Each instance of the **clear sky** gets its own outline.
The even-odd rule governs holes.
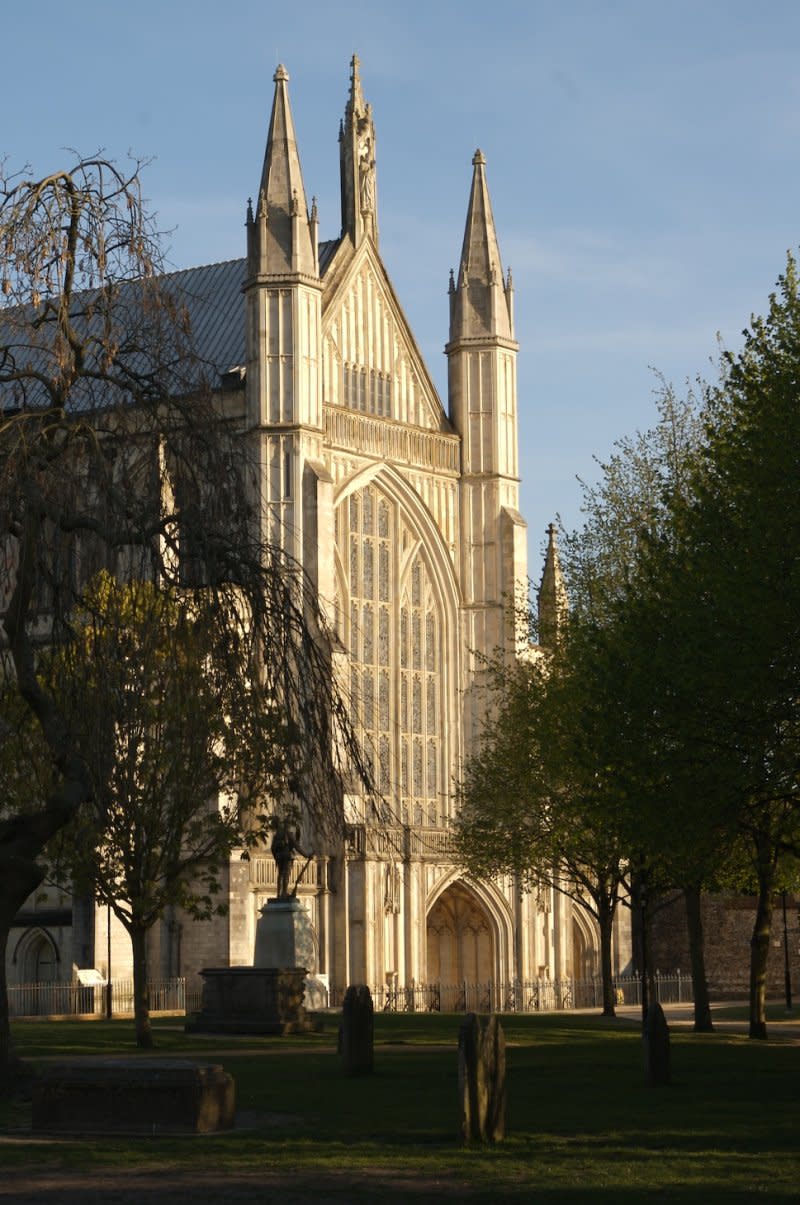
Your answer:
[[[377,132],[379,217],[383,257],[442,396],[446,399],[447,278],[459,261],[474,149],[484,150],[502,258],[513,270],[520,355],[519,384],[522,509],[530,528],[531,575],[538,579],[545,526],[558,511],[570,527],[580,520],[577,475],[589,479],[615,439],[653,421],[654,368],[680,388],[698,375],[713,376],[717,332],[734,347],[751,312],[762,312],[788,251],[800,243],[800,3],[792,0],[610,0],[281,0],[136,0],[40,0],[24,7],[12,0],[3,7],[4,58],[0,152],[43,173],[64,163],[64,147],[155,157],[144,176],[145,190],[170,236],[170,261],[181,267],[241,256],[246,199],[257,191],[277,62],[285,62],[307,193],[318,195],[322,239],[340,232],[337,126],[347,97],[349,59],[359,53],[365,97],[372,103]]]

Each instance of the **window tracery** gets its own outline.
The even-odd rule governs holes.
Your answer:
[[[339,636],[350,652],[350,691],[358,722],[363,727],[379,789],[389,798],[396,821],[437,826],[444,821],[442,790],[446,781],[442,663],[443,619],[426,554],[395,501],[387,497],[374,482],[355,492],[336,510],[336,537],[340,561],[348,576],[349,632],[345,632],[340,619]],[[342,602],[337,596],[337,617],[343,614]]]

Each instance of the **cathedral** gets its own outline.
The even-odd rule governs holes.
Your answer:
[[[516,359],[512,279],[501,263],[482,152],[475,152],[460,259],[449,283],[448,387],[446,406],[438,395],[380,256],[377,134],[354,57],[346,106],[340,128],[341,232],[334,240],[320,241],[316,203],[306,195],[284,66],[278,66],[263,168],[257,192],[247,209],[245,258],[175,273],[174,284],[185,294],[200,352],[217,372],[220,396],[258,444],[263,538],[284,547],[303,565],[336,634],[336,667],[371,756],[383,804],[377,811],[357,792],[346,796],[347,843],[341,858],[312,857],[301,873],[297,893],[311,916],[316,974],[336,990],[358,981],[379,988],[590,976],[597,971],[597,938],[584,911],[554,890],[526,893],[512,880],[473,882],[452,860],[451,828],[460,769],[482,725],[481,667],[485,656],[517,656],[528,637],[520,631],[514,600],[527,595],[526,525],[519,511]],[[227,914],[205,923],[171,912],[151,934],[150,976],[194,976],[202,967],[252,964],[258,911],[276,891],[276,864],[267,851],[232,860],[226,876]],[[96,967],[103,976],[128,974],[130,955],[123,929],[107,931],[107,912],[54,895],[32,904],[18,919],[8,950],[10,980],[29,981],[44,975],[68,979],[73,967]],[[562,590],[552,533],[539,598],[544,611],[561,606]],[[627,963],[627,951],[618,945],[615,970]],[[455,260],[460,232],[454,231],[450,252]]]

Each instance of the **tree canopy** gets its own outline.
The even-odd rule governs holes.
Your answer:
[[[336,842],[343,832],[341,767],[365,769],[345,705],[334,681],[326,625],[298,569],[280,550],[260,543],[255,516],[262,500],[246,434],[226,408],[211,369],[195,352],[186,305],[164,276],[160,237],[141,195],[140,163],[124,169],[97,155],[39,179],[0,173],[0,531],[3,676],[37,729],[49,766],[47,788],[22,800],[6,789],[0,798],[0,943],[3,947],[14,915],[45,874],[43,849],[95,794],[95,783],[74,716],[64,698],[89,697],[93,671],[85,658],[68,656],[84,642],[93,581],[102,569],[121,581],[151,582],[157,591],[202,591],[204,611],[215,618],[214,647],[240,648],[246,638],[249,681],[258,680],[290,737],[287,787],[300,799],[318,844]],[[65,697],[40,671],[41,649],[58,648],[74,673]],[[8,1064],[9,1048],[5,979],[0,982],[0,1067]],[[5,724],[2,744],[27,739],[25,727]],[[9,760],[0,748],[0,767]]]

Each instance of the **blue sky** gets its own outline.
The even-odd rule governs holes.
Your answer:
[[[252,0],[138,0],[136,5],[110,0],[42,0],[4,10],[5,60],[0,152],[43,173],[65,162],[64,148],[155,157],[144,176],[145,191],[170,237],[170,262],[179,267],[241,256],[246,199],[257,190],[277,61],[286,63],[307,192],[318,196],[322,238],[339,234],[337,125],[347,97],[349,56],[360,54],[365,97],[373,104],[378,146],[378,191],[382,254],[443,398],[446,394],[447,277],[458,261],[475,147],[484,151],[503,261],[514,269],[518,341],[522,508],[530,526],[531,574],[537,579],[545,526],[558,511],[570,527],[580,520],[577,475],[589,479],[615,439],[652,422],[655,369],[680,388],[698,375],[713,377],[717,332],[734,347],[751,312],[762,312],[789,250],[800,242],[800,5],[794,0],[766,0],[759,8],[736,0],[538,0],[272,3]]]

